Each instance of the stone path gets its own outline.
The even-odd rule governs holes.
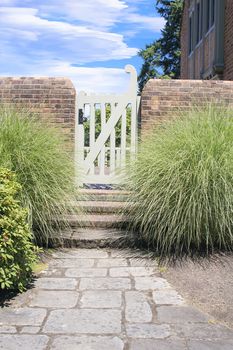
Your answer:
[[[233,350],[233,331],[219,324],[215,324],[211,317],[185,304],[185,302],[160,274],[158,267],[150,260],[133,258],[131,252],[121,252],[113,250],[92,250],[78,249],[54,253],[48,267],[35,282],[34,288],[15,298],[11,305],[0,310],[0,349],[9,350],[67,350],[217,350]]]

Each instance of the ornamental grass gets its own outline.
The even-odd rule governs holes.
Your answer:
[[[225,106],[217,106],[213,104],[209,104],[201,108],[194,107],[189,111],[183,113],[153,130],[141,143],[139,152],[136,162],[129,168],[129,186],[132,192],[128,207],[130,222],[129,230],[132,234],[133,240],[155,252],[158,256],[180,256],[184,254],[208,254],[217,250],[228,251],[232,249],[233,243],[233,109]]]
[[[75,194],[73,161],[70,155],[66,149],[66,144],[62,132],[47,122],[39,118],[37,114],[29,109],[5,105],[0,107],[0,166],[5,167],[15,173],[16,177],[22,188],[21,195],[21,201],[23,206],[29,210],[29,221],[32,228],[35,240],[37,244],[46,244],[54,238],[58,236],[58,232],[68,225],[65,218],[68,208],[68,203],[73,200]]]

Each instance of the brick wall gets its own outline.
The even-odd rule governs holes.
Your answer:
[[[67,136],[67,140],[73,143],[74,138],[75,120],[75,106],[76,94],[74,86],[69,79],[63,78],[38,78],[24,77],[22,78],[0,78],[0,103],[11,103],[18,105],[28,106],[38,112],[43,117],[48,118],[51,122],[61,126],[64,132]]]
[[[181,79],[187,79],[188,77],[188,64],[189,46],[188,39],[189,17],[188,15],[189,1],[186,0],[184,4],[184,9],[182,21],[181,34]]]
[[[231,0],[224,0],[226,1],[225,10],[225,29],[224,36],[225,34],[224,49],[225,62],[224,79],[227,80],[233,80],[233,1]]]
[[[152,125],[163,122],[167,117],[172,116],[172,112],[175,109],[180,109],[189,108],[195,101],[199,105],[206,103],[207,101],[224,102],[233,106],[233,82],[228,81],[212,80],[206,81],[202,80],[150,80],[146,85],[142,93],[141,102],[141,124],[142,134],[151,129]]]

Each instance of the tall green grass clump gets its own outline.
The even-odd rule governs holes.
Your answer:
[[[61,219],[64,213],[67,212],[67,204],[74,193],[74,177],[73,162],[66,150],[64,138],[59,130],[39,118],[36,113],[24,108],[17,109],[15,106],[0,106],[0,166],[8,168],[16,174],[17,180],[22,187],[21,196],[22,205],[29,209],[30,216],[29,219],[32,227],[36,242],[40,244],[46,244],[56,235],[61,226],[66,225],[66,221]]]
[[[232,250],[233,242],[233,110],[224,106],[219,107],[210,104],[202,108],[194,107],[189,111],[157,128],[142,142],[136,162],[130,169],[129,180],[132,193],[130,200],[133,204],[129,206],[130,218],[130,228],[134,233],[134,239],[149,247],[161,256],[179,256],[184,254],[203,253],[209,253],[215,250]]]

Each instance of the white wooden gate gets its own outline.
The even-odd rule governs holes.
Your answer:
[[[130,74],[130,83],[128,91],[122,95],[103,95],[87,94],[81,91],[77,96],[77,112],[75,138],[75,151],[76,173],[77,181],[80,186],[84,183],[91,184],[118,184],[120,181],[125,168],[127,157],[134,157],[137,149],[138,135],[138,122],[137,118],[138,114],[139,100],[137,96],[137,72],[133,66],[127,65],[125,68],[126,73]]]

